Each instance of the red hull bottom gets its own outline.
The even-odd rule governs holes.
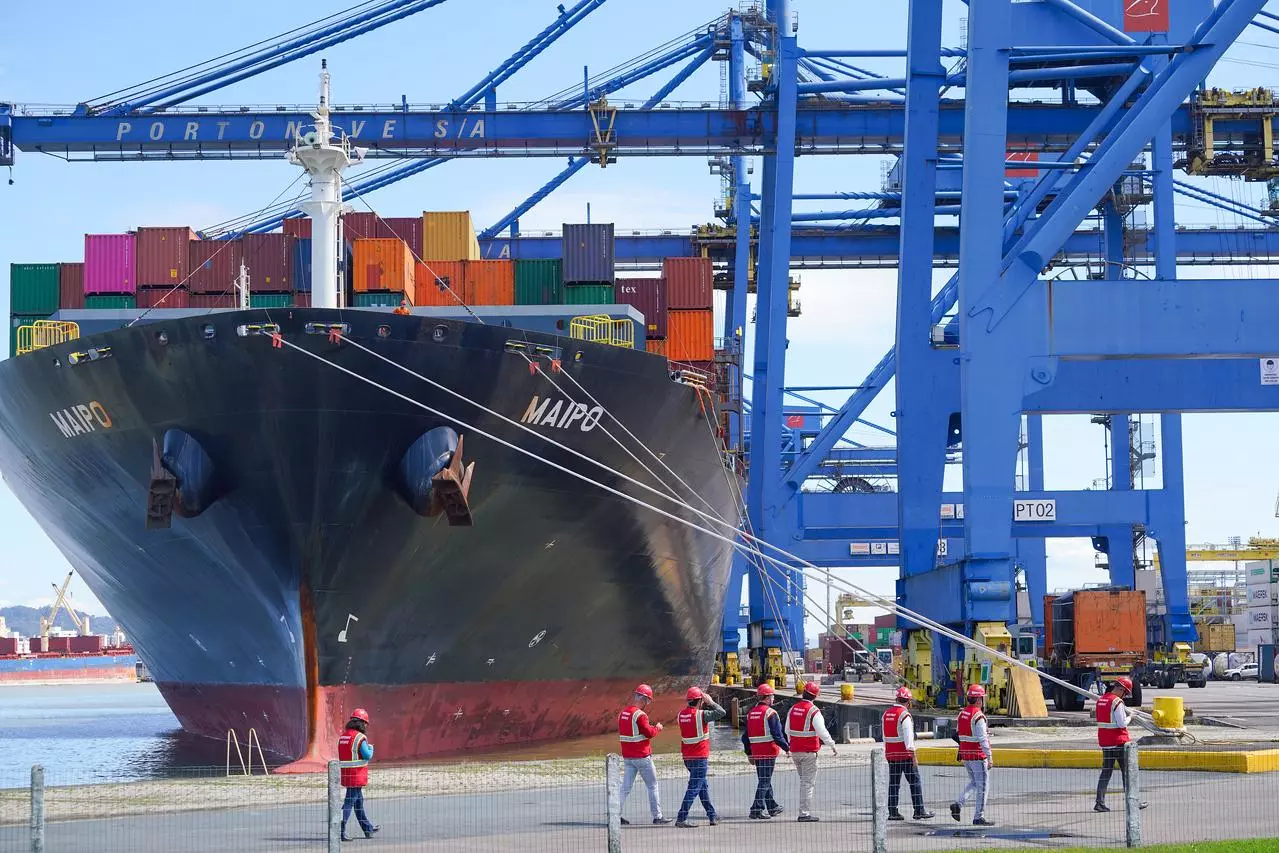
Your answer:
[[[590,681],[537,681],[450,683],[390,686],[358,685],[319,687],[312,724],[304,689],[254,685],[220,686],[160,685],[160,689],[185,730],[223,740],[230,729],[243,741],[252,726],[264,749],[295,761],[285,771],[305,772],[320,769],[327,760],[336,758],[336,742],[352,708],[363,707],[370,713],[369,739],[375,744],[377,760],[405,760],[543,742],[573,739],[616,732],[617,716],[637,684],[634,680],[609,679]],[[671,723],[684,703],[683,693],[693,679],[655,679],[650,682],[658,695],[649,710],[652,720]]]
[[[11,684],[37,682],[83,682],[118,681],[137,682],[136,667],[128,667],[107,667],[87,669],[53,669],[7,672],[0,672],[0,684]]]

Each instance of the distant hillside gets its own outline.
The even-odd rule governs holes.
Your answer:
[[[40,629],[40,617],[47,613],[47,608],[41,609],[19,605],[19,606],[0,607],[0,617],[3,617],[10,631],[15,631],[24,637],[38,636]],[[81,617],[88,615],[90,620],[90,628],[93,634],[112,634],[117,626],[114,620],[104,616],[96,616],[77,611],[77,615]],[[54,626],[69,631],[74,631],[75,627],[68,615],[60,610]]]

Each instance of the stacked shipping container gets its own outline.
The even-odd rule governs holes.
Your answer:
[[[709,258],[695,257],[691,258],[666,258],[663,264],[663,277],[666,281],[668,308],[667,348],[666,354],[671,360],[687,363],[709,369],[714,358],[713,295],[713,268]]]

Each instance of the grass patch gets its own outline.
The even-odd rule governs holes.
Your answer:
[[[1240,840],[1202,842],[1179,844],[1144,846],[1139,849],[1145,853],[1268,853],[1279,850],[1279,839],[1246,839]],[[1056,853],[1102,853],[1102,851],[1112,851],[1116,848],[1082,847],[1057,850]],[[969,851],[969,853],[987,853],[987,851]],[[1030,848],[1022,848],[1041,850],[1041,846]]]

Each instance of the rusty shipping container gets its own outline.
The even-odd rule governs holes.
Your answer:
[[[422,227],[422,250],[418,257],[428,261],[432,258],[442,260],[478,260],[482,256],[469,211],[444,211],[440,212],[424,212],[421,217]]]
[[[465,261],[426,260],[416,264],[417,290],[413,300],[413,305],[432,306],[457,307],[464,296],[465,286]]]
[[[297,238],[283,234],[268,233],[264,234],[246,234],[242,238],[244,261],[249,273],[251,291],[272,292],[286,292],[292,290],[293,249]]]
[[[152,287],[150,288],[139,288],[136,294],[136,308],[190,308],[191,293],[185,288],[163,287]]]
[[[467,260],[464,267],[464,283],[463,300],[470,305],[514,305],[514,271],[513,262],[506,260]]]
[[[657,339],[651,338],[646,340],[645,347],[647,352],[664,356],[667,354],[667,341],[664,339]]]
[[[59,307],[67,309],[78,309],[84,307],[84,262],[68,262],[59,264]]]
[[[230,292],[216,294],[208,293],[189,293],[188,298],[188,307],[205,309],[232,308],[237,308],[239,304],[237,295]]]
[[[352,287],[355,292],[382,291],[399,291],[407,293],[411,302],[416,298],[415,282],[416,278],[415,263],[407,245],[402,241],[395,238],[367,238],[354,241],[353,247],[352,268]]]
[[[654,338],[667,338],[667,286],[664,278],[637,278],[635,279],[617,279],[614,288],[614,301],[619,304],[626,304],[634,307],[644,315],[647,336]]]
[[[380,238],[398,238],[407,244],[415,259],[423,257],[423,221],[421,217],[393,217],[379,220],[376,236]]]
[[[283,233],[300,239],[310,239],[312,235],[312,220],[308,217],[297,217],[284,220],[282,227]]]
[[[1145,592],[1119,589],[1076,590],[1052,599],[1051,611],[1051,632],[1048,638],[1059,657],[1073,655],[1138,655],[1144,659],[1147,642]]]
[[[713,310],[672,310],[668,312],[667,347],[667,355],[672,361],[687,362],[712,362],[714,355]]]
[[[602,224],[563,224],[562,229],[562,251],[564,280],[566,284],[591,283],[613,283],[615,275],[614,227],[612,223]]]
[[[377,214],[370,212],[353,212],[342,215],[343,238],[347,241],[352,242],[357,239],[372,239],[378,237],[377,230],[378,219]]]
[[[135,243],[136,265],[136,281],[139,288],[166,285],[172,287],[186,282],[189,274],[189,244],[196,239],[194,231],[188,227],[142,227],[137,230]]]
[[[668,307],[672,309],[708,309],[713,307],[713,267],[709,258],[699,257],[664,258],[663,265],[663,277],[667,280]]]
[[[189,243],[190,277],[187,288],[194,294],[219,294],[231,292],[243,255],[243,246],[240,240],[232,240],[220,241],[208,240]]]

